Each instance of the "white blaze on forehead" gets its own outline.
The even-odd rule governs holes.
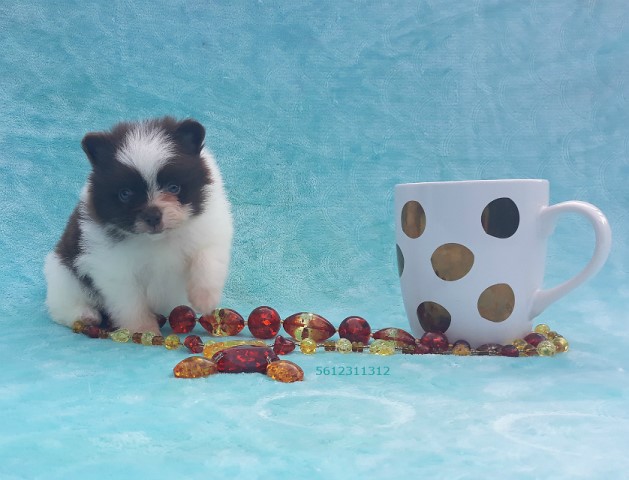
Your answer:
[[[157,190],[157,173],[168,161],[174,154],[176,149],[163,130],[143,123],[138,125],[128,132],[122,146],[116,153],[116,159],[122,163],[136,169],[148,183],[150,190]]]

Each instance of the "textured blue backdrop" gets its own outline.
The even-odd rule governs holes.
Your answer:
[[[629,101],[629,12],[624,2],[447,1],[195,2],[29,0],[0,4],[0,193],[1,299],[0,304],[0,477],[4,479],[272,477],[385,477],[478,478],[488,476],[587,478],[623,475],[629,468],[629,410],[627,298]],[[348,314],[362,314],[376,327],[406,325],[396,273],[392,189],[399,182],[516,177],[550,179],[552,202],[579,199],[596,204],[609,216],[615,243],[606,268],[593,280],[547,310],[540,319],[569,337],[573,351],[556,359],[341,356],[333,353],[297,358],[308,376],[300,385],[277,384],[259,375],[220,376],[194,381],[173,380],[171,370],[184,353],[90,340],[51,323],[43,306],[45,287],[41,272],[44,254],[55,244],[89,169],[78,143],[86,131],[109,128],[115,121],[163,115],[198,118],[207,128],[207,142],[220,163],[234,208],[236,231],[233,265],[223,303],[246,314],[258,304],[271,304],[284,316],[303,310],[317,311],[337,324]],[[585,221],[569,217],[560,224],[550,244],[547,283],[553,285],[578,271],[591,253],[594,237]],[[389,366],[390,376],[316,376],[316,366]]]

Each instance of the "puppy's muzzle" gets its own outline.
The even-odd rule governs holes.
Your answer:
[[[148,233],[159,233],[163,230],[162,221],[162,212],[159,208],[154,206],[151,206],[144,209],[137,217],[148,226]]]

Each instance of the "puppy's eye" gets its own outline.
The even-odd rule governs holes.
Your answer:
[[[166,189],[167,192],[172,194],[176,195],[180,193],[181,189],[180,185],[171,182],[167,184]]]
[[[127,188],[124,188],[119,190],[118,195],[120,201],[124,203],[128,203],[131,199],[133,195],[133,191],[132,190]]]

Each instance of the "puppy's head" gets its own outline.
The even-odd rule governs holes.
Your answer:
[[[177,121],[169,117],[138,123],[120,123],[108,132],[89,133],[82,139],[82,147],[94,168],[90,176],[87,202],[90,213],[96,220],[122,234],[156,234],[175,229],[203,211],[207,187],[211,182],[210,172],[202,157],[202,153],[205,131],[202,125],[193,120]]]

